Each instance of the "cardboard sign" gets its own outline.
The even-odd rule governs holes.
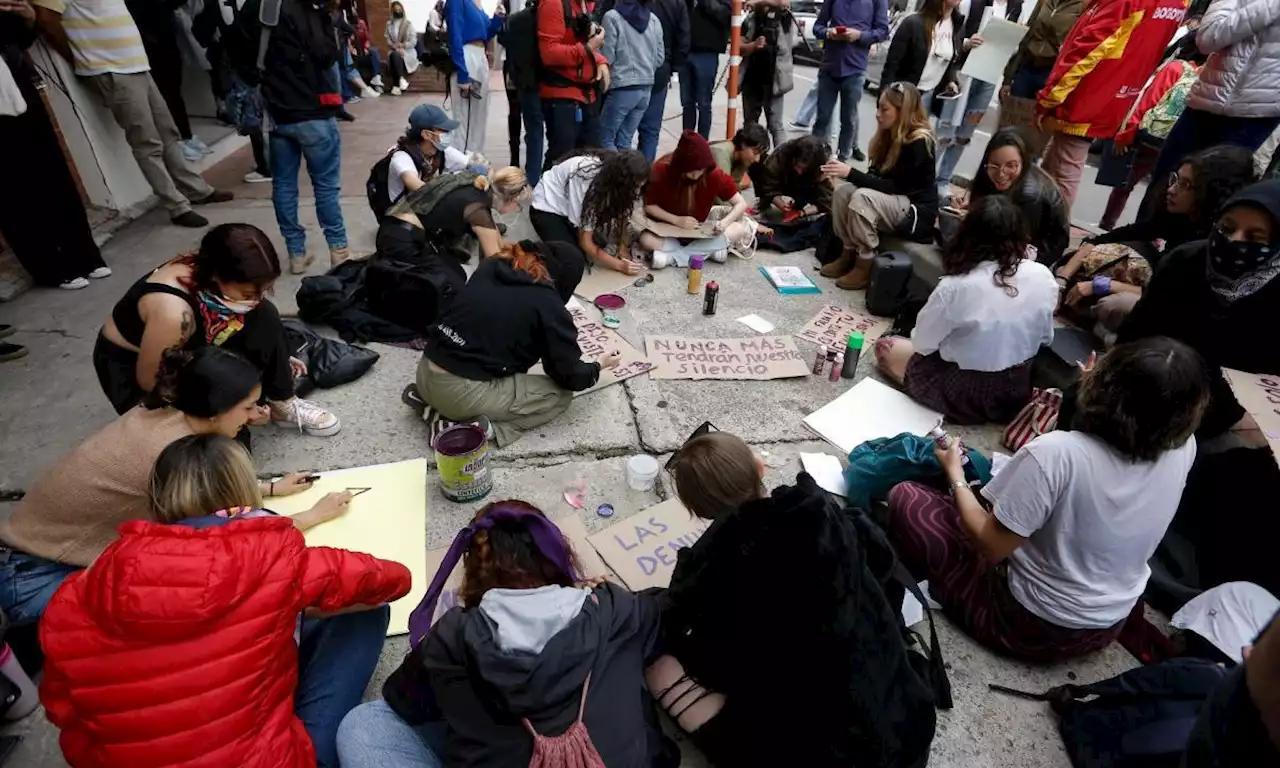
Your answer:
[[[869,351],[871,343],[882,335],[890,326],[890,320],[878,318],[870,314],[828,304],[798,332],[794,337],[842,351],[846,348],[849,334],[854,331],[861,331],[864,335],[863,352]]]
[[[589,542],[585,526],[580,517],[573,516],[553,521],[565,536],[578,560],[584,578],[592,578],[609,574],[606,565]],[[448,578],[438,600],[431,621],[432,626],[449,610],[461,604],[459,597],[463,571],[461,560]],[[443,562],[449,547],[442,548],[426,552],[426,566],[425,577],[420,586],[420,593],[410,608],[417,606]]]
[[[695,229],[688,229],[671,224],[657,221],[649,218],[644,225],[645,229],[661,237],[681,239],[695,239],[710,238],[716,235],[713,222],[703,222]]]
[[[613,330],[606,327],[601,323],[594,308],[587,308],[574,300],[567,305],[578,331],[578,343],[583,360],[594,361],[616,350],[621,352],[621,362],[614,368],[601,371],[599,379],[595,385],[574,395],[576,397],[585,395],[650,370],[654,367],[647,357]],[[546,375],[540,363],[529,370],[530,374]]]
[[[677,551],[694,543],[709,526],[708,522],[694,516],[677,500],[672,499],[659,504],[590,536],[588,540],[604,560],[617,574],[629,589],[636,591],[652,587],[668,587],[675,566]]]
[[[1222,369],[1241,406],[1252,416],[1260,428],[1278,463],[1280,463],[1280,375],[1263,375],[1246,373],[1228,368]]]
[[[584,275],[582,280],[574,291],[577,296],[581,296],[589,302],[593,302],[600,294],[615,294],[631,285],[636,280],[638,276],[624,274],[615,270],[598,265],[594,265]]]
[[[773,336],[721,339],[706,339],[670,336],[645,336],[648,359],[655,365],[650,375],[655,379],[688,379],[763,380],[807,376],[811,371],[790,337]]]

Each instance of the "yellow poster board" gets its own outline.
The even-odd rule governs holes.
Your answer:
[[[281,514],[292,515],[309,509],[326,494],[352,488],[370,488],[353,499],[346,514],[306,531],[304,537],[308,546],[326,546],[366,553],[382,559],[400,562],[412,573],[412,587],[408,595],[392,603],[388,637],[407,633],[409,614],[422,598],[433,574],[426,570],[427,461],[423,458],[394,463],[323,472],[309,491],[292,496],[266,499],[265,507]]]

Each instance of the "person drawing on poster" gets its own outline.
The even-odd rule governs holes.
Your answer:
[[[744,252],[755,232],[754,222],[745,215],[747,205],[732,177],[719,168],[708,141],[695,131],[684,131],[674,153],[655,162],[645,197],[644,212],[652,219],[692,230],[708,220],[714,209],[716,216],[712,229],[715,234],[723,234],[730,247],[714,251],[709,255],[712,261],[719,263],[727,261],[729,251]],[[653,251],[652,265],[656,270],[670,265],[674,260],[663,248],[668,244],[650,231],[641,236],[641,244]]]

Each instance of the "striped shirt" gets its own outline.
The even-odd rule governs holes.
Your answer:
[[[72,49],[75,73],[81,76],[91,76],[109,73],[130,74],[150,71],[149,63],[138,29],[123,0],[36,0],[36,4],[62,14],[62,22]]]

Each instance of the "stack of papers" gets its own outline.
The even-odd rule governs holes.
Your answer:
[[[771,283],[780,294],[801,294],[822,293],[817,285],[799,267],[789,266],[772,267],[760,266],[760,271]]]

